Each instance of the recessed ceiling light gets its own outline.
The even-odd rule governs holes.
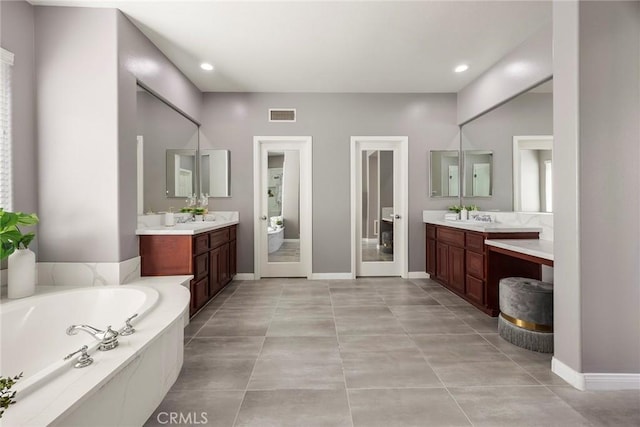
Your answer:
[[[456,73],[460,73],[465,71],[470,67],[466,64],[463,64],[456,66],[454,70]]]
[[[200,66],[200,68],[206,71],[212,71],[214,70],[214,66],[208,63],[201,63]]]

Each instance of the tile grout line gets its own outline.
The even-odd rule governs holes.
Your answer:
[[[344,367],[344,363],[340,349],[340,342],[337,327],[335,312],[335,308],[333,303],[333,299],[331,293],[330,286],[329,291],[330,303],[334,325],[336,336],[336,340],[338,347],[338,353],[340,360],[341,371],[342,371],[345,390],[345,394],[347,403],[347,407],[349,412],[349,417],[351,422],[351,426],[354,427],[353,411],[352,410],[349,395],[349,390],[347,386],[346,376]]]
[[[273,318],[276,314],[280,305],[280,300],[284,291],[284,287],[281,285],[280,291],[280,295],[278,297],[278,302],[275,309],[269,320],[269,325],[264,333],[261,346],[255,361],[253,363],[253,368],[251,368],[251,373],[244,389],[244,394],[241,401],[235,416],[232,426],[235,426],[238,421],[238,417],[240,416],[240,410],[242,409],[242,405],[247,397],[247,393],[249,390],[249,384],[251,384],[251,380],[256,369],[256,366],[264,348],[264,344],[267,339],[267,334],[271,325]]]
[[[282,288],[280,294],[276,308],[271,316],[267,329],[261,345],[253,365],[252,370],[246,385],[244,391],[243,397],[241,401],[235,416],[232,426],[236,425],[242,406],[246,398],[248,390],[249,385],[253,376],[258,360],[263,349],[266,339],[266,335],[277,310],[280,303],[280,299],[282,295],[284,288]]]

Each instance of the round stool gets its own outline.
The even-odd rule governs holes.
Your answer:
[[[501,337],[513,344],[526,349],[544,353],[553,353],[553,284],[527,278],[512,277],[499,280],[499,306],[501,312],[498,319],[498,332]]]

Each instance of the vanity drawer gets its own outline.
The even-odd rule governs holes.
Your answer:
[[[435,239],[436,237],[436,227],[433,225],[431,225],[427,224],[426,229],[426,234],[427,238],[431,239]]]
[[[466,295],[469,299],[474,301],[480,304],[484,304],[484,281],[480,280],[469,275],[467,275],[466,280]]]
[[[463,231],[454,230],[447,228],[438,227],[436,231],[437,233],[437,241],[461,247],[464,247],[465,243],[465,232]]]
[[[236,226],[232,226],[230,229],[230,236],[229,240],[236,240],[236,230],[237,230]]]
[[[208,275],[209,267],[209,257],[208,253],[204,253],[195,257],[194,262],[194,272],[193,272],[195,280],[198,280]]]
[[[484,255],[468,251],[466,253],[466,270],[468,274],[480,279],[484,279]]]
[[[209,239],[208,235],[204,234],[203,235],[199,235],[194,237],[194,254],[197,255],[208,251],[209,249]]]
[[[211,232],[210,235],[210,248],[213,249],[229,241],[229,229],[227,228],[222,230]]]
[[[484,252],[484,239],[485,241],[484,235],[478,233],[470,232],[466,232],[466,246],[468,250],[479,252]]]

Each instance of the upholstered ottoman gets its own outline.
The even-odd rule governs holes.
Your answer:
[[[498,332],[501,337],[515,345],[531,350],[544,353],[553,353],[553,284],[526,278],[512,277],[499,280],[499,304],[501,312],[498,319]]]

